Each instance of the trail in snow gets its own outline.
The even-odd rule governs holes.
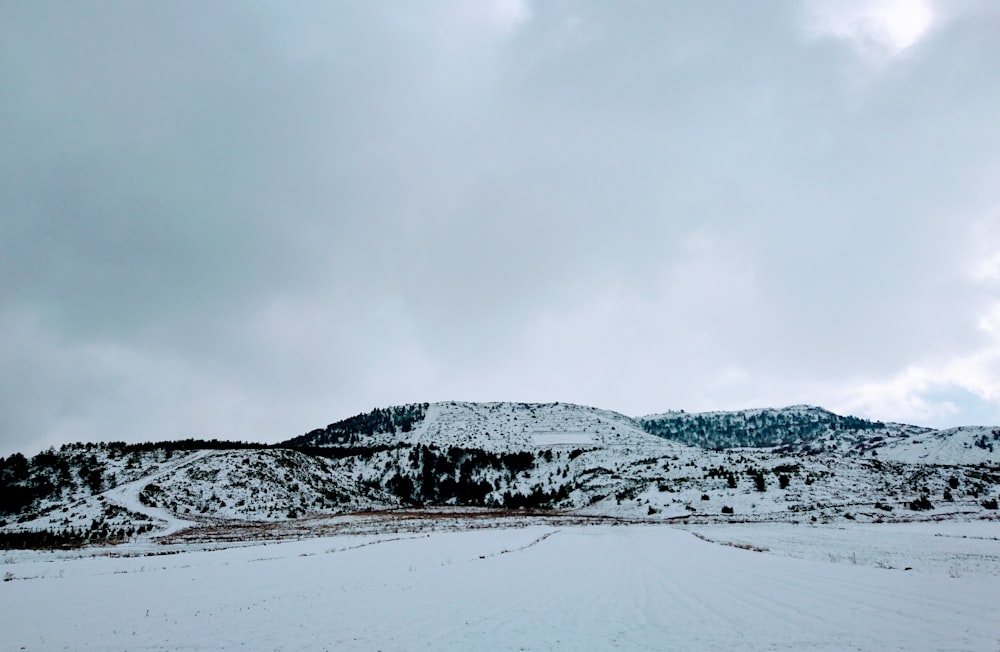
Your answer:
[[[209,455],[217,453],[217,451],[202,450],[161,465],[155,473],[143,477],[131,482],[124,483],[106,491],[102,494],[109,500],[133,512],[139,513],[165,524],[152,535],[160,538],[196,524],[192,521],[180,519],[168,510],[143,504],[139,499],[139,494],[146,485],[157,482],[166,476],[195,462]]]
[[[217,649],[243,646],[254,649],[414,650],[587,650],[740,649],[795,650],[988,650],[1000,648],[1000,623],[994,615],[1000,588],[995,576],[947,576],[870,568],[757,553],[706,543],[681,530],[662,526],[602,526],[432,533],[428,536],[395,540],[371,537],[372,546],[347,536],[270,545],[262,561],[259,547],[142,558],[91,558],[52,562],[13,561],[5,566],[16,580],[0,584],[0,625],[4,644],[27,649]],[[26,579],[33,571],[48,573],[46,578]],[[36,614],[45,614],[47,625],[38,625]]]

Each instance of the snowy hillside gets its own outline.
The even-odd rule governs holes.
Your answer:
[[[746,447],[781,447],[784,452],[811,453],[826,452],[859,453],[864,451],[869,440],[882,440],[924,432],[928,429],[871,421],[851,416],[842,416],[814,406],[798,405],[777,409],[769,408],[722,412],[687,413],[682,411],[652,415],[640,418],[638,422],[647,431],[665,438],[705,448],[718,449]]]
[[[415,404],[372,410],[284,442],[280,445],[295,448],[410,444],[511,451],[566,447],[604,448],[608,447],[659,448],[670,442],[712,450],[743,448],[771,448],[778,454],[835,454],[862,457],[878,456],[895,461],[938,464],[1000,463],[1000,428],[966,427],[937,431],[931,428],[838,415],[817,406],[797,405],[791,407],[693,413],[675,411],[633,419],[619,413],[571,404],[479,403],[453,402]]]
[[[954,428],[936,431],[927,431],[908,438],[899,438],[880,442],[875,451],[879,458],[912,463],[964,465],[984,463],[1000,464],[1000,428],[971,426]]]
[[[329,433],[339,433],[338,443],[393,444],[403,442],[411,444],[436,445],[443,448],[454,446],[494,451],[526,450],[555,447],[664,446],[664,441],[647,433],[635,420],[620,414],[595,408],[562,403],[539,404],[519,403],[476,403],[451,401],[413,406],[400,406],[356,416],[283,443],[292,447],[303,447],[331,445]],[[418,416],[406,420],[394,415],[410,413]]]
[[[0,462],[0,540],[7,546],[50,546],[122,541],[189,531],[188,539],[209,528],[237,527],[255,537],[261,522],[300,532],[318,519],[371,510],[422,509],[433,506],[497,510],[540,509],[588,517],[697,523],[744,521],[800,522],[867,521],[994,517],[1000,492],[1000,429],[964,428],[942,431],[842,417],[814,407],[701,414],[670,413],[636,420],[614,412],[569,404],[479,403],[447,402],[386,408],[353,417],[274,446],[222,442],[74,445],[46,451],[30,459],[16,454]],[[643,428],[703,444],[695,447],[646,432]]]
[[[724,412],[687,413],[682,411],[651,415],[637,419],[637,423],[647,431],[670,440],[709,449],[756,448],[770,448],[780,454],[836,454],[844,456],[867,457],[877,456],[881,459],[913,463],[958,465],[1000,462],[1000,428],[980,427],[963,427],[939,430],[905,424],[871,421],[855,417],[838,415],[818,407],[800,405],[777,409],[758,409]]]

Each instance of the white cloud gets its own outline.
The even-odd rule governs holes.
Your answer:
[[[936,16],[930,0],[814,0],[811,4],[811,30],[816,36],[837,38],[849,41],[863,57],[873,59],[882,59],[895,56],[917,44],[934,25]]]
[[[989,336],[988,344],[980,349],[958,356],[937,360],[929,360],[913,364],[887,379],[863,381],[848,386],[834,407],[845,412],[861,414],[876,418],[933,425],[955,425],[970,420],[962,414],[972,411],[970,406],[956,402],[951,396],[958,392],[994,409],[1000,409],[1000,301],[978,319],[977,326]]]

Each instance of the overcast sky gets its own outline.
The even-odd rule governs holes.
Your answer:
[[[838,412],[938,426],[1000,423],[1000,6],[995,0],[832,0],[626,3],[500,0],[489,2],[72,2],[0,0],[0,453],[31,452],[67,441],[214,437],[275,442],[380,405],[439,400],[573,402],[637,414],[817,403]]]

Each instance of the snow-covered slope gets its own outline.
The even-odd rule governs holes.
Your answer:
[[[142,489],[156,482],[163,483],[175,474],[178,470],[189,467],[198,461],[212,454],[213,451],[202,450],[185,456],[180,456],[135,480],[119,484],[104,492],[103,498],[135,514],[141,514],[159,525],[156,532],[161,535],[170,534],[194,523],[177,517],[176,513],[159,506],[145,497]]]
[[[935,431],[927,431],[910,437],[887,440],[874,449],[879,458],[911,463],[934,464],[965,465],[985,463],[1000,464],[1000,428],[992,427],[968,426]]]
[[[343,472],[335,461],[290,450],[260,449],[262,450],[213,451],[194,462],[145,482],[137,497],[142,504],[162,508],[188,519],[239,520],[268,520],[292,518],[305,514],[349,512],[391,505],[398,505],[398,501],[377,488],[362,485]]]
[[[785,452],[857,452],[862,449],[868,439],[894,437],[912,430],[922,433],[925,429],[867,420],[851,416],[842,416],[815,406],[797,405],[778,409],[769,408],[722,412],[687,413],[682,411],[652,415],[640,418],[638,422],[647,431],[662,437],[692,445],[716,449],[747,447],[782,447]]]
[[[636,421],[647,431],[670,440],[710,449],[753,448],[771,448],[779,454],[837,454],[842,456],[871,457],[904,462],[934,464],[972,464],[1000,462],[1000,428],[980,427],[963,427],[939,430],[899,423],[872,421],[855,417],[838,415],[818,407],[801,405],[778,409],[756,409],[726,412],[687,413],[680,411],[642,417]]]
[[[450,401],[428,404],[421,418],[411,422],[407,431],[388,420],[379,420],[392,429],[370,433],[346,431],[345,425],[350,421],[367,424],[373,420],[363,415],[329,426],[325,431],[317,430],[315,436],[300,437],[284,443],[299,447],[327,445],[321,433],[336,431],[354,445],[361,443],[390,445],[402,442],[413,444],[434,445],[444,448],[454,446],[495,451],[526,450],[555,447],[602,447],[641,446],[664,447],[663,440],[648,433],[634,420],[622,414],[590,407],[561,403],[540,404],[499,402],[481,403]]]
[[[285,447],[304,448],[319,446],[394,446],[401,443],[505,451],[568,447],[591,448],[663,448],[665,441],[706,449],[771,448],[778,454],[834,454],[859,457],[880,456],[884,459],[916,463],[949,464],[994,463],[1000,461],[1000,428],[966,427],[938,431],[924,427],[838,415],[820,407],[804,405],[786,407],[693,413],[674,411],[634,419],[615,412],[565,403],[478,403],[453,401],[389,407],[353,417],[284,442]]]
[[[422,424],[416,428],[408,439],[409,443],[434,444],[443,447],[456,446],[489,450],[526,450],[557,447],[662,446],[663,442],[647,433],[629,417],[613,412],[595,408],[562,403],[543,404],[444,402],[431,405]]]

